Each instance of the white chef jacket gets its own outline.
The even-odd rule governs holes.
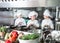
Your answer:
[[[53,23],[51,19],[44,19],[42,22],[41,26],[42,30],[45,25],[51,26],[49,27],[52,29],[54,29],[54,27]]]
[[[34,26],[39,27],[39,24],[37,20],[32,20],[34,21],[30,20],[27,22],[27,27],[31,24],[36,25]]]
[[[17,18],[15,21],[15,26],[26,26],[26,23],[24,19],[22,18]]]

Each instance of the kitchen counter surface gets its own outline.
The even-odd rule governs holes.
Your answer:
[[[6,43],[2,40],[0,40],[0,43]]]

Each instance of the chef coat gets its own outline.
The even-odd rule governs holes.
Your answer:
[[[30,20],[27,22],[27,26],[28,28],[30,24],[32,24],[36,26],[37,27],[39,27],[39,24],[37,20],[32,20],[34,21]]]
[[[42,22],[41,26],[42,28],[43,29],[45,25],[51,26],[49,27],[52,29],[54,29],[53,23],[51,19],[44,19]]]
[[[24,19],[22,18],[17,18],[15,21],[15,26],[26,26],[26,23]]]

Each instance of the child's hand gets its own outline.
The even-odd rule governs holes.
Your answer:
[[[19,21],[19,25],[22,25],[24,23],[20,22]]]
[[[27,28],[33,25],[31,22],[27,27]]]
[[[34,24],[31,24],[33,23],[29,24],[30,26]]]

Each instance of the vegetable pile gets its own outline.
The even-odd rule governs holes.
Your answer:
[[[5,26],[1,26],[3,27],[0,27],[0,32],[6,32],[6,30],[7,30]]]
[[[0,38],[4,38],[5,35],[7,31],[7,28],[5,26],[1,26],[3,27],[0,27]]]
[[[10,33],[9,40],[12,42],[16,41],[16,40],[18,36],[18,32],[17,31],[13,31]]]
[[[10,41],[11,42],[15,42],[17,40],[18,36],[18,32],[14,30],[10,33],[7,33],[5,37],[5,40],[9,42]]]
[[[39,37],[39,35],[37,34],[26,34],[28,35],[24,35],[19,39],[26,40],[33,40]]]

